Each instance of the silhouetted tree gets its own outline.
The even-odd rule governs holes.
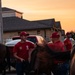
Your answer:
[[[75,32],[73,31],[69,32],[71,33],[71,37],[75,40]]]

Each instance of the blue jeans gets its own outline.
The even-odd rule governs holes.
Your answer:
[[[16,63],[16,69],[17,75],[24,75],[24,71],[26,75],[29,73],[29,62],[27,61],[22,62],[18,61]]]
[[[63,62],[65,63],[60,63],[54,66],[53,73],[55,75],[68,75],[69,69],[69,62]]]

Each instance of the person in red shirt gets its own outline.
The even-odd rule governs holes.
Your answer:
[[[26,74],[27,75],[29,73],[27,73],[29,70],[29,60],[28,62],[29,56],[29,51],[34,49],[35,48],[35,44],[27,40],[26,39],[29,34],[26,32],[22,31],[20,34],[21,41],[16,44],[13,49],[13,54],[17,61],[16,62],[16,67],[17,75],[24,75],[24,69]]]
[[[54,32],[50,38],[52,39],[52,43],[49,42],[48,45],[53,51],[58,52],[64,52],[65,51],[65,47],[63,42],[60,41],[60,34],[58,32]],[[53,74],[56,75],[66,75],[66,73],[67,71],[65,66],[64,63],[66,61],[62,61],[54,59],[54,65],[55,63],[53,70]]]
[[[64,40],[64,44],[66,48],[66,50],[67,50],[71,51],[72,47],[72,44],[70,39],[71,35],[68,31],[66,34],[66,39]]]
[[[72,51],[72,40],[69,38],[71,38],[71,34],[72,33],[68,32],[66,34],[66,40],[65,38],[64,43],[66,51]],[[67,62],[67,68],[69,72],[70,66],[70,61]]]
[[[64,43],[60,41],[60,36],[58,32],[54,32],[50,38],[52,39],[52,40],[51,44],[49,41],[48,45],[51,49],[57,52],[61,52],[65,51],[64,47]]]
[[[52,43],[48,43],[48,45],[53,51],[58,52],[64,52],[65,50],[64,43],[60,41],[60,36],[58,32],[54,32],[50,38],[52,39]],[[55,60],[55,62],[54,60],[55,64],[59,63],[60,61]],[[56,61],[57,61],[57,62],[56,63]]]

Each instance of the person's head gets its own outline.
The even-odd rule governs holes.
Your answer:
[[[71,38],[71,33],[69,32],[67,32],[66,35],[67,38]]]
[[[52,42],[55,42],[59,40],[60,36],[61,35],[57,32],[53,32],[55,33],[51,33],[53,34],[49,37],[52,38]]]
[[[27,37],[28,36],[30,35],[26,32],[24,31],[23,30],[20,34],[21,41],[26,41]]]

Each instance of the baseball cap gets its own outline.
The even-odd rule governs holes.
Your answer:
[[[67,31],[66,36],[70,35],[70,32],[68,32]]]
[[[27,32],[23,31],[20,33],[20,36],[28,36],[29,34]]]
[[[60,36],[58,32],[56,32],[52,33],[53,34],[49,37],[52,38],[59,38]]]

